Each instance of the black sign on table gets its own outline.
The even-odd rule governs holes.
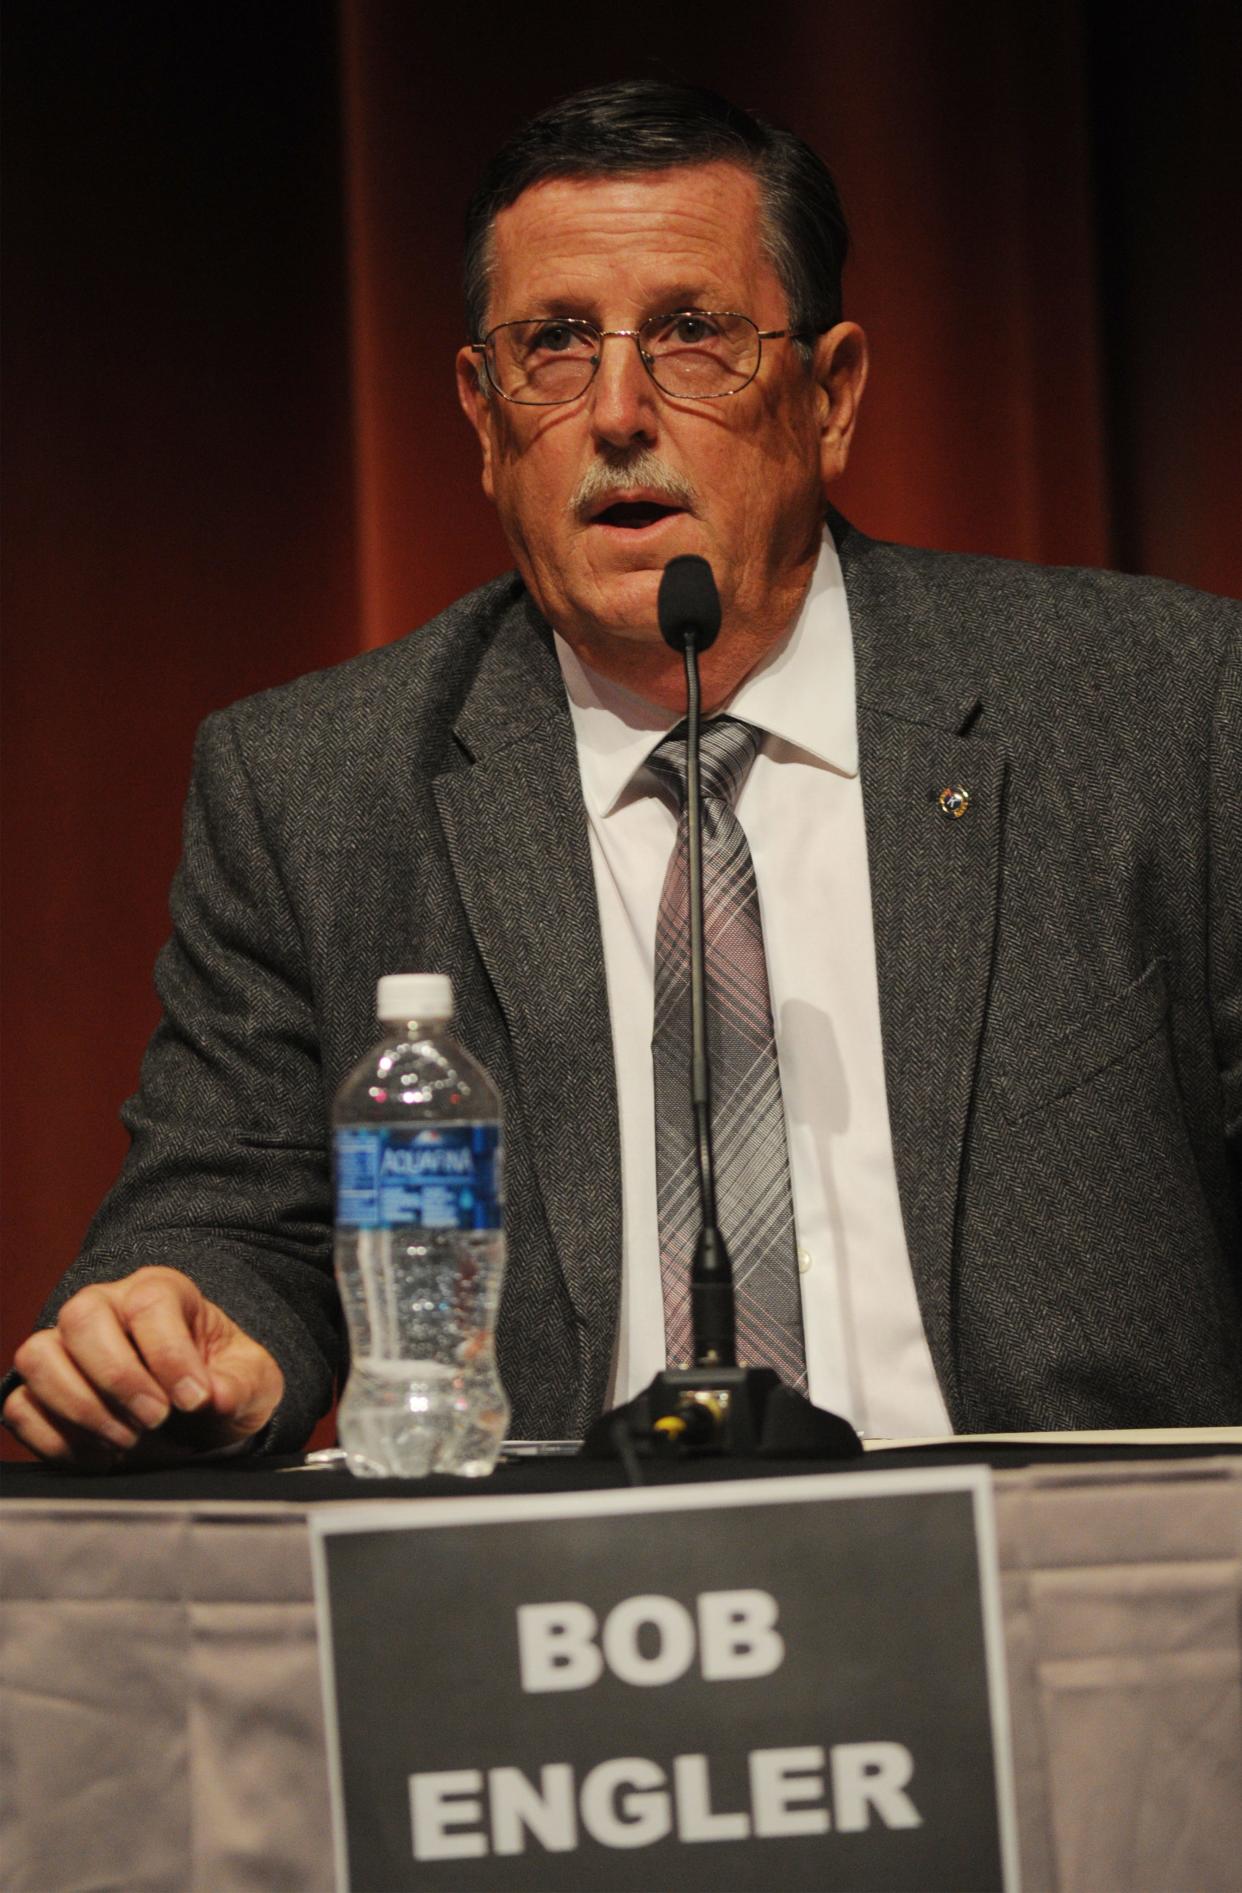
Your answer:
[[[982,1467],[957,1470],[795,1478],[577,1495],[328,1506],[311,1517],[333,1790],[338,1884],[357,1893],[657,1889],[816,1889],[818,1893],[1017,1893],[1016,1847],[990,1480]]]

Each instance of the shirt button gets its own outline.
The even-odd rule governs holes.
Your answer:
[[[812,1268],[812,1258],[810,1253],[806,1248],[799,1246],[797,1253],[797,1258],[799,1273],[805,1275]]]

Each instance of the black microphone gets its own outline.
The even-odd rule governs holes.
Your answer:
[[[659,1453],[750,1457],[844,1459],[861,1454],[861,1442],[847,1420],[813,1406],[804,1396],[784,1386],[771,1368],[736,1365],[733,1269],[717,1221],[705,1007],[702,863],[702,816],[699,759],[701,709],[698,654],[712,645],[721,629],[721,606],[710,564],[700,556],[686,555],[671,559],[662,574],[657,605],[659,629],[667,644],[684,654],[687,698],[687,815],[692,1031],[691,1101],[695,1124],[702,1221],[690,1276],[694,1366],[665,1369],[637,1397],[599,1418],[587,1431],[580,1451],[590,1458],[621,1458],[633,1483],[642,1483],[637,1459]]]
[[[697,555],[681,555],[670,560],[665,567],[659,587],[657,608],[659,627],[664,640],[676,651],[683,652],[689,644],[697,652],[705,651],[714,643],[721,626],[721,605],[711,566],[707,560]]]
[[[662,574],[657,603],[659,629],[667,644],[684,655],[687,693],[687,764],[686,797],[688,854],[691,1029],[691,1068],[690,1099],[695,1129],[701,1221],[691,1272],[691,1326],[695,1367],[733,1366],[735,1362],[735,1300],[731,1259],[717,1221],[715,1160],[712,1138],[710,1068],[706,1029],[706,974],[702,887],[702,810],[700,772],[701,699],[698,655],[714,643],[721,626],[721,604],[710,563],[699,555],[682,555],[669,561]]]

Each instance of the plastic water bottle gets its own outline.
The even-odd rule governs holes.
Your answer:
[[[494,1333],[504,1269],[501,1124],[499,1098],[488,1075],[451,1036],[452,987],[446,975],[400,974],[379,980],[377,1010],[385,1035],[339,1087],[334,1113],[336,1204],[335,1270],[351,1343],[351,1371],[338,1411],[338,1434],[351,1471],[362,1476],[422,1476],[435,1471],[480,1476],[493,1470],[510,1412],[495,1362]]]

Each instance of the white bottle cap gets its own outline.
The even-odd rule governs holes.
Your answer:
[[[453,1014],[453,991],[450,977],[443,974],[421,973],[390,974],[380,978],[377,990],[377,1016],[382,1022],[413,1020],[448,1020]]]

